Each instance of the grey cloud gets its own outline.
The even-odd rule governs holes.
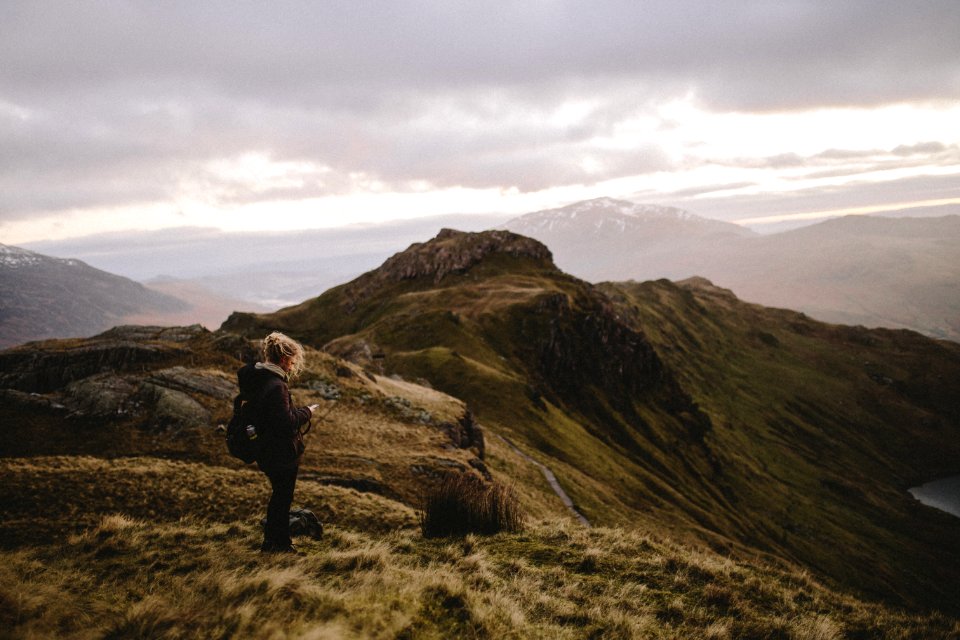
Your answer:
[[[426,181],[437,186],[499,186],[529,190],[670,168],[662,152],[647,145],[623,152],[590,151],[603,169],[591,175],[578,166],[593,137],[609,134],[617,123],[659,100],[693,93],[708,108],[750,110],[789,109],[838,104],[868,105],[919,98],[956,99],[960,91],[960,2],[945,0],[908,4],[893,1],[789,2],[635,2],[631,0],[497,4],[435,1],[241,2],[66,2],[14,0],[6,3],[0,35],[0,215],[8,219],[55,207],[79,207],[169,197],[185,174],[205,182],[226,201],[242,201],[263,195],[204,173],[205,162],[254,150],[281,161],[305,160],[331,168],[330,174],[271,195],[301,198],[345,191],[357,171],[401,187],[408,181]],[[583,121],[561,126],[548,122],[550,111],[567,100],[596,100],[595,110]],[[812,160],[786,155],[764,160],[768,166],[790,166]],[[933,147],[893,151],[904,156],[935,153]],[[2,109],[4,103],[32,116],[25,120]],[[514,113],[529,114],[528,120],[511,121]]]
[[[927,176],[908,178],[879,183],[856,182],[840,186],[818,187],[794,191],[787,197],[776,193],[744,196],[690,197],[676,197],[663,199],[662,203],[688,209],[700,215],[729,221],[744,218],[792,214],[879,205],[891,203],[890,208],[895,210],[898,203],[954,198],[960,198],[960,187],[955,176]]]
[[[709,103],[716,101],[732,108],[777,107],[816,102],[871,104],[896,98],[957,95],[960,7],[951,0],[907,4],[886,0],[834,2],[636,2],[620,0],[584,4],[570,2],[490,4],[436,1],[432,2],[277,2],[269,4],[216,2],[97,2],[73,3],[13,2],[3,29],[4,83],[18,95],[89,86],[137,85],[146,89],[163,82],[210,85],[227,94],[312,102],[351,86],[361,102],[371,99],[366,89],[390,93],[399,89],[448,92],[463,87],[542,86],[579,78],[626,78],[636,82],[693,87]]]
[[[825,167],[829,168],[795,176],[796,180],[821,177],[833,177],[863,173],[863,167],[866,163],[874,170],[936,165],[954,165],[960,163],[960,146],[950,145],[935,141],[930,141],[913,145],[902,145],[890,150],[875,149],[869,150],[830,149],[806,156],[794,153],[788,153],[756,158],[746,157],[704,160],[704,164],[716,164],[735,167],[780,169],[785,168],[805,168],[816,169]]]
[[[677,190],[673,191],[668,194],[668,198],[685,198],[738,189],[755,186],[754,182],[738,182],[736,183],[727,183],[712,185],[707,185],[699,187]],[[634,194],[634,197],[652,196],[654,194]]]
[[[910,156],[920,154],[939,154],[947,151],[951,148],[940,142],[932,141],[934,142],[926,142],[913,145],[901,145],[892,150],[892,154],[900,156]],[[955,150],[958,148],[954,145],[951,149]]]
[[[839,149],[831,148],[812,156],[813,159],[819,160],[840,161],[868,158],[878,156],[884,153],[879,150],[861,150]]]

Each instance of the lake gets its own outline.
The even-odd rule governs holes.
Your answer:
[[[923,485],[909,489],[910,493],[918,500],[923,503],[949,513],[960,518],[960,475],[947,478],[927,483]]]

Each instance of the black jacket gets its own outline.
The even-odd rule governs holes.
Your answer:
[[[286,381],[276,373],[264,368],[258,368],[253,364],[248,364],[238,370],[238,382],[241,398],[248,403],[244,408],[244,418],[256,425],[259,433],[264,439],[260,456],[257,461],[260,468],[266,470],[292,467],[297,465],[302,451],[302,439],[298,429],[310,420],[311,412],[307,407],[294,407]]]

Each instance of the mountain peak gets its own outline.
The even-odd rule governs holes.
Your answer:
[[[44,255],[23,248],[10,245],[0,244],[0,267],[4,267],[13,269],[45,263],[51,264],[55,263],[70,266],[86,265],[79,260],[58,258]]]
[[[393,256],[374,272],[381,280],[396,281],[430,276],[437,283],[447,274],[466,271],[493,254],[505,254],[515,257],[524,257],[553,264],[551,251],[539,241],[504,230],[492,230],[480,232],[466,232],[445,228],[440,231],[436,237],[426,242],[413,244],[408,249]]]
[[[537,237],[537,233],[554,233],[574,230],[578,234],[588,233],[592,235],[613,233],[620,234],[641,229],[652,222],[709,224],[713,222],[680,208],[650,204],[640,204],[608,197],[601,197],[571,204],[558,208],[543,210],[523,215],[507,222],[502,228]]]

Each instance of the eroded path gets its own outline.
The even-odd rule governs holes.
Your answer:
[[[591,524],[575,507],[572,500],[559,484],[555,475],[550,468],[534,459],[522,451],[507,438],[498,434],[493,434],[524,459],[537,467],[543,474],[552,489],[564,504],[582,524],[589,527]]]

